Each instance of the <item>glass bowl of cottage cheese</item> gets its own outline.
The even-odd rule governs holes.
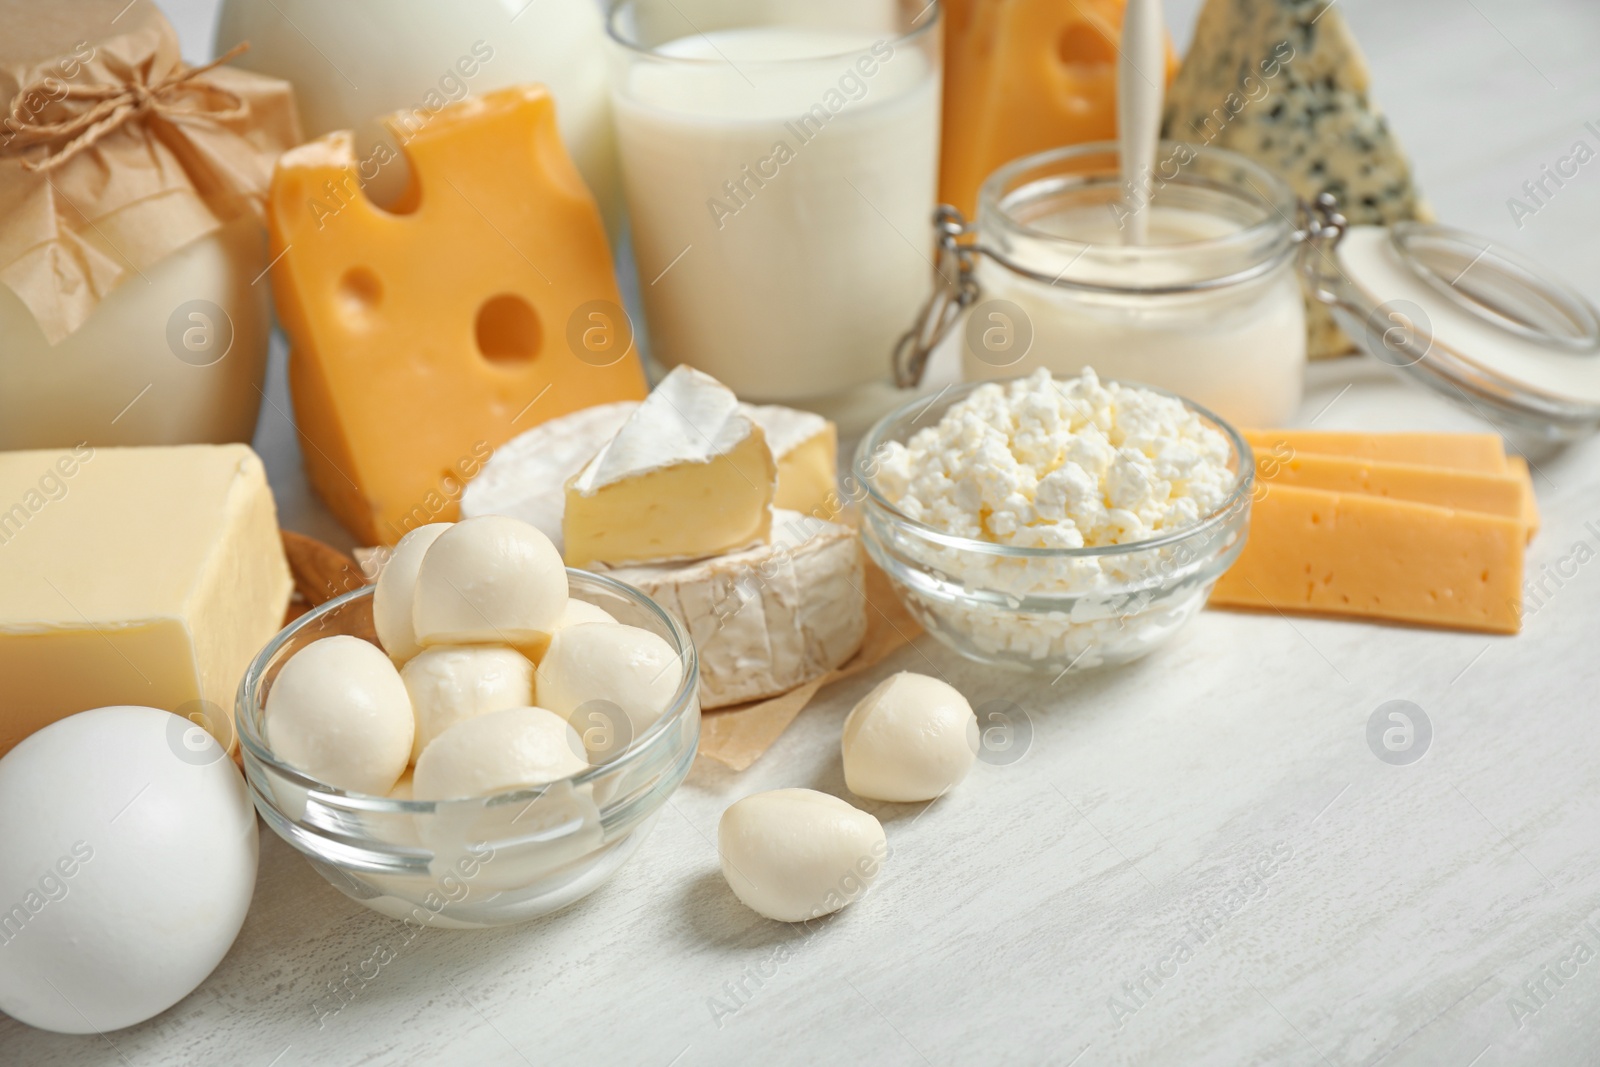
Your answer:
[[[861,441],[854,464],[864,496],[863,534],[868,550],[922,626],[958,653],[993,666],[1058,673],[1126,663],[1141,657],[1168,639],[1201,609],[1217,579],[1244,548],[1254,481],[1254,458],[1239,432],[1209,411],[1176,395],[1137,384],[1099,379],[1092,369],[1058,380],[1042,369],[1026,377],[954,386],[930,401],[922,397],[887,415]]]

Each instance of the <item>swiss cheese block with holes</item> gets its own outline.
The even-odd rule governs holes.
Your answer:
[[[1237,562],[1219,579],[1210,600],[1215,605],[1359,616],[1498,633],[1516,633],[1520,628],[1526,528],[1523,520],[1362,494],[1341,493],[1269,483],[1252,505],[1248,541]]]
[[[980,185],[994,170],[1013,159],[1062,146],[1117,138],[1115,90],[1120,32],[1126,0],[947,0],[940,199],[973,217]],[[1178,64],[1169,46],[1165,78],[1170,79]]]
[[[361,188],[382,160],[357,160],[349,132],[333,133],[281,156],[269,197],[273,284],[279,317],[291,343],[290,383],[308,476],[322,499],[360,542],[392,545],[413,527],[457,518],[461,491],[495,447],[538,422],[592,405],[644,397],[647,388],[620,301],[600,213],[558,138],[553,99],[543,87],[525,84],[453,103],[413,132],[389,121],[411,170],[410,187],[388,211],[373,205]]]

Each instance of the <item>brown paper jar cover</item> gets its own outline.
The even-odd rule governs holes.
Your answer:
[[[218,66],[171,85],[186,72],[175,31],[150,0],[73,0],[69,3],[0,0],[0,105],[9,109],[0,119],[0,281],[18,295],[52,345],[74,332],[111,290],[181,248],[243,215],[261,216],[276,156],[301,140],[290,85],[283,80]],[[98,104],[123,106],[79,145],[72,136],[39,141],[39,127],[79,118]]]

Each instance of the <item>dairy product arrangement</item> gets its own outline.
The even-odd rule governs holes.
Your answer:
[[[0,1009],[23,1025],[121,1042],[152,1059],[217,1056],[190,1024],[209,1011],[256,1012],[233,983],[312,928],[470,930],[527,924],[448,963],[463,1002],[540,956],[539,1004],[562,1018],[580,940],[585,989],[646,1004],[618,1032],[680,1007],[622,979],[642,922],[668,931],[682,970],[770,943],[825,977],[739,1019],[712,1004],[718,1033],[781,1018],[795,1061],[894,1057],[810,1044],[798,1015],[848,968],[874,996],[913,973],[967,971],[974,937],[999,972],[961,975],[968,990],[1040,984],[1002,920],[1026,907],[1029,941],[1076,958],[1095,930],[1149,927],[1129,914],[1108,849],[1166,899],[1190,872],[1177,853],[1217,848],[1209,812],[1263,782],[1294,793],[1299,765],[1240,764],[1222,789],[1201,758],[1168,759],[1167,735],[1236,738],[1247,713],[1285,753],[1339,748],[1260,694],[1347,707],[1256,647],[1356,650],[1516,651],[1542,664],[1578,662],[1569,635],[1528,621],[1580,582],[1548,554],[1570,539],[1582,464],[1543,468],[1600,430],[1600,317],[1588,297],[1500,243],[1434,222],[1344,11],[1330,0],[1203,0],[1191,40],[1150,0],[621,0],[514,5],[224,0],[211,62],[188,63],[157,3],[83,0],[76,14],[0,0],[0,335]],[[398,980],[368,998],[365,961],[316,990],[317,1031],[346,1007],[369,1028],[417,995]],[[1025,1027],[997,1026],[980,1051],[907,1026],[935,1062],[1071,1060]],[[1186,824],[1133,772],[1110,800],[1092,779],[1099,755],[1159,771]],[[915,963],[860,954],[887,929]],[[1044,907],[1005,888],[1038,875],[1053,884]],[[1378,362],[1402,401],[1365,405]],[[1382,762],[1403,766],[1382,720],[1367,741]],[[594,1062],[646,1059],[631,1035]],[[300,993],[297,959],[273,980]],[[286,362],[266,366],[274,327]]]

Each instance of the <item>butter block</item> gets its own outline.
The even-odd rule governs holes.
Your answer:
[[[1439,467],[1302,452],[1281,461],[1270,454],[1257,455],[1257,477],[1267,491],[1284,486],[1373,495],[1526,521],[1525,514],[1524,483],[1512,474],[1502,475]]]
[[[1259,457],[1270,456],[1283,459],[1302,454],[1318,454],[1430,466],[1494,474],[1506,474],[1508,467],[1501,437],[1493,434],[1407,432],[1395,433],[1373,433],[1284,429],[1245,430],[1241,433]]]
[[[0,756],[37,729],[77,712],[111,705],[142,705],[229,722],[237,686],[249,661],[280,628],[293,586],[260,458],[244,445],[96,449],[82,444],[73,450],[0,453],[0,680]],[[218,739],[231,744],[232,730],[217,726]]]
[[[350,133],[334,133],[285,153],[278,162],[269,197],[274,299],[291,344],[290,383],[309,479],[331,510],[361,543],[392,545],[416,526],[456,520],[462,491],[496,447],[532,425],[591,405],[643,397],[647,386],[623,315],[601,216],[558,137],[552,97],[542,87],[524,84],[449,104],[403,141],[414,183],[393,210],[378,209],[365,195]]]
[[[566,564],[579,568],[593,563],[618,564],[708,557],[766,541],[770,533],[778,467],[760,426],[744,412],[733,392],[709,376],[682,365],[671,372],[567,486],[563,530]]]
[[[1211,604],[1361,616],[1500,633],[1515,633],[1520,629],[1525,530],[1522,520],[1379,497],[1277,485],[1252,506],[1249,537],[1241,556],[1216,584]]]

